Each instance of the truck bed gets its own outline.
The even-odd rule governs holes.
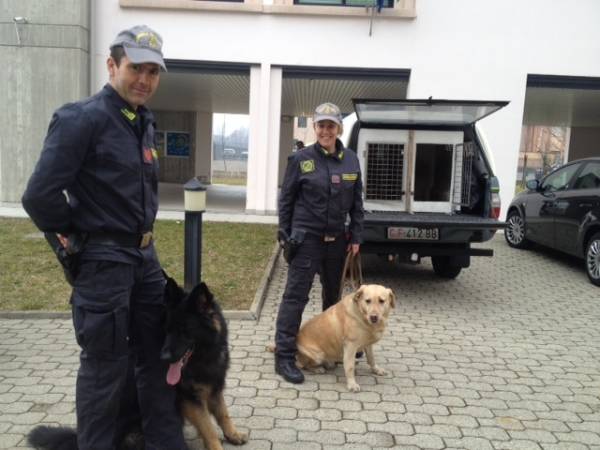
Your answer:
[[[483,229],[500,229],[506,227],[506,223],[496,220],[496,219],[464,214],[424,213],[413,213],[390,211],[365,211],[365,224],[395,226],[401,226],[423,228],[432,227],[472,229],[482,230]]]

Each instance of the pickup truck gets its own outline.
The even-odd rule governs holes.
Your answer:
[[[343,121],[346,131],[344,144],[357,152],[363,173],[363,195],[365,216],[362,252],[379,254],[393,260],[419,263],[423,257],[431,257],[434,272],[442,278],[456,278],[463,268],[470,267],[470,256],[493,256],[493,249],[472,248],[471,243],[489,241],[498,229],[505,227],[505,223],[498,220],[500,209],[499,183],[493,171],[493,163],[482,135],[475,123],[507,105],[504,101],[407,100],[353,99],[356,116],[349,116]]]

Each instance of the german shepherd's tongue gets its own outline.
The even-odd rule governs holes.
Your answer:
[[[181,371],[184,365],[183,356],[179,361],[170,364],[167,375],[166,380],[169,385],[176,385],[180,381],[181,377]]]
[[[169,385],[175,385],[180,382],[181,376],[181,371],[188,361],[191,356],[193,352],[193,348],[186,351],[182,358],[176,362],[170,364],[167,375],[166,380]]]

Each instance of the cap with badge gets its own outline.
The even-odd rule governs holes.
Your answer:
[[[160,35],[146,25],[138,25],[131,28],[121,31],[110,45],[110,49],[117,46],[122,46],[127,57],[130,61],[136,64],[151,63],[157,64],[165,71],[167,70],[163,59],[162,48],[163,41]]]
[[[343,125],[342,119],[342,115],[339,107],[332,103],[323,103],[316,107],[313,118],[313,122],[318,122],[326,120],[329,120],[334,122],[341,126]]]

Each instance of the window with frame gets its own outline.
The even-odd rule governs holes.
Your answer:
[[[550,191],[554,191],[565,190],[569,188],[569,182],[573,177],[573,176],[580,166],[580,164],[572,164],[559,170],[558,170],[547,177],[544,181],[542,185],[542,190]]]
[[[378,6],[378,0],[294,0],[295,5],[327,6],[344,6],[355,7]],[[394,8],[394,0],[380,0],[382,8]]]
[[[589,189],[600,188],[600,163],[590,162],[583,169],[579,175],[574,185],[574,189]]]

